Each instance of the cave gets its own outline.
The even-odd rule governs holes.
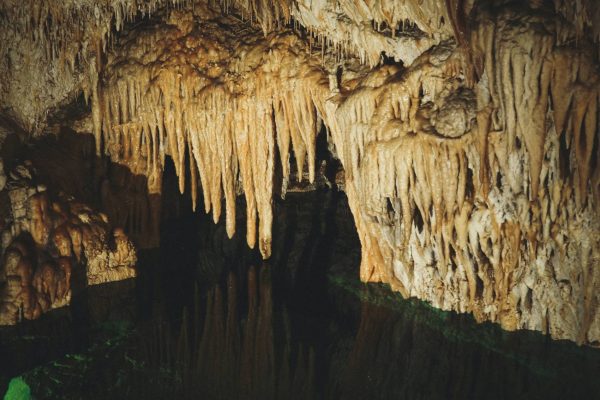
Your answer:
[[[530,399],[600,398],[600,9],[593,0],[101,0],[3,0],[0,6],[0,393],[6,399],[189,399]]]

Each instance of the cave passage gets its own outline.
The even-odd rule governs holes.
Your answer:
[[[435,310],[416,300],[404,300],[386,286],[360,283],[355,273],[360,261],[360,246],[344,193],[325,189],[302,193],[288,193],[285,200],[275,201],[273,255],[265,262],[257,250],[250,250],[240,234],[228,240],[224,221],[214,225],[209,215],[191,211],[189,194],[178,194],[173,166],[168,164],[165,172],[160,247],[139,252],[138,278],[91,287],[74,299],[70,308],[55,310],[36,320],[1,329],[2,391],[6,390],[10,378],[22,376],[33,394],[43,398],[105,398],[350,399],[409,398],[413,399],[526,398],[593,398],[589,394],[600,393],[600,353],[594,349],[583,349],[572,343],[554,341],[536,332],[509,333],[492,324],[478,324],[469,316]],[[20,382],[13,379],[10,383],[14,388]]]
[[[0,392],[7,399],[188,399],[600,399],[600,13],[595,0],[102,0],[0,0]]]

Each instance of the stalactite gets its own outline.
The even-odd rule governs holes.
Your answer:
[[[124,48],[108,61],[103,74],[103,85],[91,93],[96,125],[108,127],[106,150],[114,159],[120,159],[136,171],[149,171],[152,163],[154,175],[160,175],[165,153],[173,158],[181,193],[185,188],[185,159],[189,157],[192,197],[195,193],[196,175],[200,179],[206,212],[212,211],[215,222],[219,220],[221,213],[221,201],[224,196],[228,234],[233,236],[235,229],[235,202],[238,173],[247,204],[247,242],[253,248],[258,230],[259,249],[265,259],[270,256],[273,184],[275,169],[276,146],[279,151],[284,176],[289,179],[289,152],[293,150],[298,164],[299,176],[307,163],[310,182],[315,178],[315,146],[319,123],[312,89],[324,85],[319,61],[306,52],[298,52],[300,40],[289,33],[271,35],[264,39],[257,32],[248,31],[245,38],[255,45],[235,46],[235,40],[239,38],[217,26],[212,20],[204,20],[194,32],[181,26],[165,25],[143,39],[133,37],[127,40]],[[160,146],[145,152],[138,151],[147,132],[158,132]],[[180,24],[188,18],[184,12],[172,18]],[[240,23],[233,19],[219,21],[229,23],[238,32]],[[299,67],[296,60],[299,56],[307,61]],[[100,103],[112,104],[100,111]],[[168,60],[157,67],[155,60]],[[223,32],[219,38],[212,37],[217,32]],[[209,58],[199,57],[195,54],[205,54]],[[150,192],[161,189],[155,186]],[[315,94],[324,93],[316,89]]]
[[[387,282],[405,295],[429,299],[434,306],[473,312],[478,320],[491,319],[510,329],[551,327],[553,335],[575,339],[596,335],[597,328],[566,328],[576,313],[564,320],[563,310],[572,302],[546,296],[543,291],[558,291],[561,284],[545,270],[523,273],[525,266],[542,261],[566,240],[559,233],[553,240],[550,233],[565,229],[593,230],[595,220],[586,207],[592,152],[597,135],[597,72],[589,67],[592,58],[580,49],[556,48],[556,36],[552,34],[553,23],[542,14],[515,15],[501,8],[495,20],[484,14],[472,37],[474,62],[480,66],[480,82],[474,88],[466,58],[470,54],[443,43],[416,59],[407,71],[385,66],[374,69],[345,90],[343,74],[339,91],[313,100],[328,130],[346,174],[346,188],[363,249],[361,280]],[[561,141],[566,142],[566,176],[558,171]],[[577,270],[579,256],[564,254],[561,263]],[[534,300],[519,301],[518,290],[532,291]],[[561,192],[565,182],[573,182],[575,196]],[[568,216],[581,215],[576,222],[566,223]],[[276,124],[282,125],[286,115],[275,116]],[[577,65],[569,74],[567,58]],[[572,294],[578,284],[576,280],[569,283]],[[538,275],[541,283],[530,283]],[[539,30],[526,28],[535,23]],[[523,30],[533,37],[522,37]],[[284,112],[285,105],[274,108]],[[584,313],[598,314],[586,309]]]

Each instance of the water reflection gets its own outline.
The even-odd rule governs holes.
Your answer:
[[[150,334],[141,336],[139,359],[148,367],[144,374],[152,370],[152,381],[166,380],[165,385],[152,385],[138,395],[143,398],[168,398],[174,395],[178,398],[241,399],[309,399],[314,398],[314,350],[309,346],[291,342],[289,321],[286,311],[274,313],[270,270],[268,266],[257,268],[250,266],[246,277],[247,287],[239,289],[237,275],[229,273],[224,289],[219,284],[208,290],[203,300],[196,293],[195,300],[190,312],[184,309],[180,323],[174,330],[169,323],[154,324],[150,329]],[[246,299],[239,298],[243,291],[247,295]],[[203,313],[201,303],[204,299],[205,303]]]
[[[576,347],[569,343],[550,342],[535,333],[506,334],[491,326],[483,327],[468,321],[447,319],[445,326],[431,321],[441,318],[435,311],[423,309],[396,309],[348,297],[355,294],[331,293],[338,299],[326,323],[307,321],[306,315],[272,293],[273,267],[251,267],[244,276],[229,272],[227,281],[208,290],[205,297],[197,295],[192,307],[183,311],[179,324],[164,323],[152,325],[151,334],[142,334],[142,352],[136,356],[147,366],[139,382],[163,382],[152,386],[141,384],[138,398],[248,399],[535,399],[598,398],[600,387],[597,377],[600,370],[600,358],[597,351]],[[308,335],[299,328],[300,324],[308,324],[316,330]]]
[[[446,337],[442,332],[435,331],[416,319],[402,314],[392,313],[384,307],[364,303],[361,307],[360,324],[347,359],[347,366],[338,378],[339,398],[350,399],[376,398],[381,399],[401,398],[412,399],[463,399],[574,398],[566,395],[564,384],[571,385],[573,374],[569,377],[556,374],[548,376],[541,375],[524,365],[475,343],[471,343]],[[581,393],[586,399],[597,395],[597,386],[593,373],[589,373],[583,387],[566,389],[571,393]],[[520,348],[523,352],[520,356],[525,360],[536,356],[534,349]]]
[[[36,360],[36,348],[57,355],[75,351],[84,353],[85,365],[64,358],[36,373],[26,373],[34,392],[46,394],[41,398],[216,399],[588,399],[600,398],[600,352],[553,340],[532,332],[506,333],[491,325],[476,325],[470,317],[435,311],[416,301],[402,301],[385,288],[357,283],[357,241],[344,197],[336,194],[315,193],[289,196],[285,203],[277,206],[272,259],[267,265],[245,247],[242,235],[228,241],[223,226],[185,217],[166,227],[160,252],[148,254],[135,289],[124,285],[101,286],[59,320],[57,332],[42,327],[52,319],[37,320],[37,334],[48,336],[47,346],[26,344],[0,346],[3,360]],[[116,339],[103,331],[100,345],[94,332],[107,321],[127,321],[134,327]],[[63,339],[53,352],[53,339],[72,338],[68,346]],[[10,376],[23,372],[14,368]],[[49,358],[37,359],[40,365]]]

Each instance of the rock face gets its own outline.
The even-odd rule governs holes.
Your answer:
[[[4,170],[4,165],[2,159],[0,159],[0,190],[1,192],[4,188],[6,184],[6,176]]]
[[[40,134],[45,126],[48,112],[66,104],[78,95],[85,84],[89,71],[94,69],[103,47],[107,45],[113,31],[121,29],[126,20],[131,20],[138,12],[145,15],[152,13],[156,8],[168,2],[164,0],[156,0],[137,2],[113,0],[99,2],[90,0],[44,1],[30,0],[24,1],[8,0],[0,3],[0,37],[3,43],[11,43],[0,48],[0,108],[6,110],[14,120],[33,134]],[[185,2],[176,0],[168,3],[176,5]]]
[[[136,253],[132,244],[120,229],[115,229],[112,233],[105,216],[70,198],[51,195],[44,185],[37,184],[33,168],[27,165],[19,165],[10,174],[5,190],[0,190],[0,196],[9,200],[5,205],[10,207],[9,217],[0,220],[1,241],[0,246],[1,263],[0,268],[0,325],[12,325],[23,319],[35,319],[48,310],[69,304],[72,292],[85,286],[129,278],[135,276]]]
[[[597,26],[592,2],[577,0],[580,16],[562,1],[521,4],[505,1],[421,1],[366,3],[297,1],[223,3],[221,10],[200,0],[176,10],[161,9],[139,26],[122,32],[115,47],[103,50],[113,15],[133,15],[134,8],[125,1],[95,13],[95,46],[90,55],[82,51],[84,76],[79,87],[90,102],[96,150],[148,177],[149,194],[159,192],[166,155],[172,157],[179,179],[179,191],[184,191],[187,165],[194,204],[200,187],[206,212],[212,211],[215,221],[220,218],[223,197],[229,236],[235,232],[235,196],[242,192],[246,196],[247,244],[270,256],[273,185],[280,174],[284,193],[290,178],[290,160],[295,160],[298,180],[306,169],[310,183],[315,179],[316,137],[324,126],[329,149],[344,168],[344,184],[362,246],[361,280],[388,283],[403,294],[427,300],[435,307],[473,313],[477,319],[495,321],[508,329],[528,328],[591,345],[600,344],[600,253],[598,109]],[[71,7],[83,7],[87,1],[74,2],[48,12],[58,15]],[[161,2],[135,2],[140,11],[155,9]],[[54,31],[45,29],[38,33],[52,44]],[[55,24],[56,32],[78,32],[76,28]]]

